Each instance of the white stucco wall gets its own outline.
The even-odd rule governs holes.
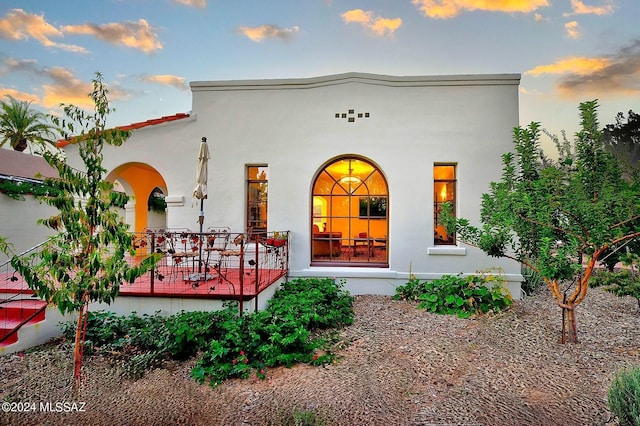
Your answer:
[[[332,276],[348,279],[347,287],[355,293],[393,293],[395,286],[406,282],[410,272],[420,278],[434,278],[444,274],[469,273],[488,268],[501,268],[509,275],[516,298],[520,269],[516,263],[487,257],[478,250],[464,245],[443,249],[433,247],[433,164],[439,162],[457,163],[457,214],[478,223],[481,194],[487,191],[489,182],[499,179],[501,171],[500,155],[512,149],[512,128],[518,125],[518,88],[520,76],[513,74],[498,75],[397,77],[351,73],[342,75],[303,79],[215,82],[192,82],[193,106],[190,118],[137,130],[123,148],[105,150],[105,165],[110,171],[127,162],[143,162],[155,168],[167,182],[167,226],[197,229],[198,204],[192,204],[197,152],[201,137],[207,137],[212,158],[209,163],[209,198],[205,203],[205,226],[228,226],[235,231],[243,231],[245,222],[245,167],[249,164],[267,164],[269,168],[269,230],[291,230],[291,276]],[[311,189],[314,175],[329,159],[347,154],[363,155],[379,166],[389,184],[389,268],[310,267],[310,230]],[[369,113],[369,118],[358,118],[352,123],[334,116],[352,109],[357,113]],[[71,162],[74,157],[72,148],[67,152]]]
[[[32,196],[26,195],[24,200],[15,200],[0,193],[0,218],[2,218],[2,236],[6,238],[13,246],[13,250],[19,254],[45,241],[53,232],[48,228],[43,225],[36,225],[39,219],[47,218],[57,214],[58,211],[44,203],[39,202]],[[8,257],[0,252],[0,265],[7,261]]]

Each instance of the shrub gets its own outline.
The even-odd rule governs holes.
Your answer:
[[[421,282],[415,278],[411,280],[404,286],[399,286],[394,297],[397,300],[411,300],[420,302],[418,307],[439,314],[454,314],[462,318],[481,313],[496,312],[506,308],[512,303],[512,298],[501,276],[496,276],[483,274],[464,277],[460,275],[455,276],[445,275],[439,279]]]
[[[608,405],[610,409],[618,418],[620,425],[625,426],[640,426],[640,368],[634,367],[627,369],[618,371],[608,391]]]
[[[521,288],[523,292],[527,295],[531,295],[533,292],[544,284],[544,282],[540,274],[532,269],[527,267],[523,265],[521,271],[524,280],[521,284]]]
[[[618,271],[612,272],[605,270],[598,271],[598,273],[594,275],[594,286],[602,286],[607,291],[621,297],[630,296],[636,299],[639,309],[640,307],[640,277],[634,269],[623,269]]]
[[[290,366],[299,362],[318,364],[329,362],[334,358],[328,351],[322,351],[325,340],[312,337],[312,331],[344,326],[353,323],[353,297],[342,289],[342,285],[330,279],[297,279],[283,284],[270,301],[266,310],[241,316],[231,316],[219,323],[220,331],[219,337],[211,341],[192,371],[192,376],[201,382],[208,380],[212,386],[232,377],[247,377],[254,371],[258,377],[264,378],[267,368],[281,365]]]
[[[192,376],[201,382],[208,380],[213,385],[232,377],[248,377],[252,372],[264,379],[267,368],[281,365],[290,366],[298,362],[321,364],[330,362],[334,356],[326,350],[331,341],[312,336],[315,330],[329,330],[353,323],[353,297],[342,288],[342,284],[330,279],[298,279],[283,284],[271,300],[266,310],[238,316],[237,306],[229,304],[222,311],[208,312],[183,312],[165,318],[159,314],[141,316],[133,313],[127,317],[104,311],[89,312],[87,331],[87,347],[97,353],[115,355],[123,359],[123,372],[127,377],[138,378],[151,368],[160,367],[167,359],[185,359],[203,352],[192,372]],[[71,339],[75,336],[75,321],[62,324],[64,336]]]

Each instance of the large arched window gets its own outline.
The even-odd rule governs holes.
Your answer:
[[[311,244],[311,260],[313,265],[326,264],[347,264],[351,266],[388,266],[388,249],[389,195],[386,179],[377,166],[365,158],[354,156],[345,156],[331,161],[316,175],[312,191]]]

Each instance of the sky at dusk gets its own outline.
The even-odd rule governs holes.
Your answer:
[[[565,129],[571,136],[578,128],[578,104],[583,100],[599,99],[601,125],[614,122],[617,111],[640,110],[640,0],[221,0],[0,0],[0,98],[10,95],[48,113],[60,114],[59,102],[90,107],[88,95],[95,72],[100,70],[110,88],[110,97],[116,110],[108,124],[122,125],[191,110],[190,81],[295,78],[354,72],[394,75],[432,75],[520,73],[520,125],[537,120],[554,135]]]

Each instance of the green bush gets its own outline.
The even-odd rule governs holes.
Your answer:
[[[612,272],[605,270],[601,270],[594,274],[591,285],[594,287],[601,286],[607,291],[621,297],[630,296],[636,299],[639,309],[640,307],[640,278],[634,270],[623,269],[618,271]]]
[[[316,330],[329,329],[351,324],[353,320],[353,297],[342,289],[342,285],[331,279],[297,279],[283,284],[270,301],[266,310],[251,314],[229,317],[220,323],[220,337],[211,341],[192,371],[192,376],[201,382],[208,380],[210,384],[215,385],[231,377],[247,377],[253,372],[262,379],[266,373],[266,368],[282,365],[289,366],[299,362],[318,364],[329,362],[334,358],[331,354],[323,350],[325,341],[311,334]]]
[[[399,300],[406,300],[419,301],[419,308],[439,314],[454,314],[463,318],[476,314],[500,311],[512,304],[512,298],[501,277],[483,274],[464,277],[458,276],[445,275],[438,279],[421,282],[414,278],[405,285],[397,287],[394,299]]]
[[[544,281],[539,273],[523,265],[521,271],[524,280],[521,284],[521,288],[523,292],[527,295],[531,295],[533,292],[544,284]]]
[[[627,369],[621,370],[617,372],[608,392],[608,405],[610,409],[617,417],[621,426],[640,426],[640,368],[635,367]]]
[[[266,368],[281,365],[290,366],[299,362],[318,364],[330,362],[334,357],[326,348],[328,342],[314,334],[318,330],[329,330],[353,323],[353,297],[332,279],[297,279],[283,284],[270,301],[266,310],[239,316],[237,306],[229,303],[224,310],[212,312],[183,312],[166,318],[158,314],[141,316],[133,313],[127,317],[104,311],[90,312],[87,325],[86,349],[95,353],[111,355],[123,359],[123,372],[127,377],[138,378],[151,368],[159,367],[167,359],[186,359],[202,351],[202,355],[192,372],[193,377],[202,382],[208,380],[214,385],[232,377],[246,377],[254,372],[259,377],[265,377]],[[70,339],[74,338],[76,325],[74,321],[62,324],[64,335]]]

